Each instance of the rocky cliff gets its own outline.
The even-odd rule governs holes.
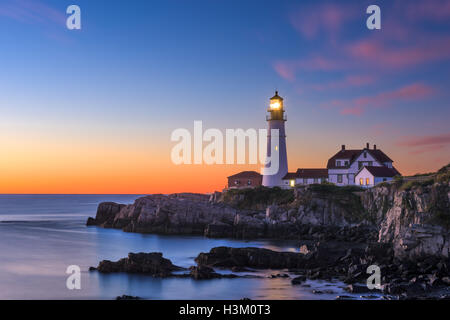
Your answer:
[[[376,241],[393,245],[395,255],[400,258],[411,258],[424,255],[432,255],[449,257],[450,225],[450,208],[449,165],[437,173],[424,178],[407,180],[398,180],[390,184],[385,183],[371,189],[363,190],[353,187],[338,187],[330,185],[314,185],[288,190],[262,188],[231,191],[209,195],[193,194],[151,195],[137,199],[134,204],[126,205],[111,203],[101,203],[98,208],[96,218],[89,218],[87,224],[110,228],[119,228],[129,232],[172,234],[195,234],[213,237],[302,239],[319,240],[337,240],[357,242],[365,242]]]
[[[108,202],[99,205],[95,219],[90,218],[86,224],[110,228],[119,228],[129,232],[169,234],[193,234],[211,237],[228,237],[244,239],[253,238],[275,238],[294,239],[366,241],[369,235],[376,240],[376,229],[363,213],[359,197],[351,192],[342,192],[334,195],[322,190],[316,190],[319,187],[293,190],[284,190],[263,188],[236,192],[216,193],[210,196],[195,194],[151,195],[136,199],[135,204],[125,205]]]
[[[395,255],[402,258],[409,258],[427,255],[433,255],[449,257],[450,245],[450,188],[448,166],[446,170],[425,180],[398,181],[393,184],[385,184],[366,191],[362,196],[363,206],[369,215],[376,217],[376,224],[379,230],[378,241],[393,244]]]

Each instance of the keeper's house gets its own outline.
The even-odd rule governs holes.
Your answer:
[[[360,180],[355,177],[364,167],[379,167],[391,169],[382,172],[395,172],[394,176],[400,174],[393,166],[393,161],[381,150],[374,145],[371,150],[368,142],[365,149],[355,149],[347,150],[343,144],[341,150],[328,160],[327,166],[328,172],[328,181],[338,186],[353,185],[360,185]],[[385,179],[389,177],[381,177]]]

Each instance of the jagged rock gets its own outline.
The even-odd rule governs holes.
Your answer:
[[[296,285],[304,283],[306,280],[307,279],[306,276],[299,276],[291,280],[291,283],[294,285]]]
[[[190,275],[193,279],[198,280],[208,279],[219,278],[221,277],[221,275],[217,273],[211,268],[206,266],[200,265],[201,266],[196,266],[190,267]]]
[[[278,252],[267,249],[259,248],[241,248],[217,247],[211,249],[209,253],[200,253],[195,260],[200,265],[206,265],[216,267],[226,267],[230,268],[235,267],[249,267],[259,269],[274,269],[295,268],[302,264],[303,259],[303,255],[290,252]]]
[[[444,284],[445,282],[445,284],[450,286],[450,277],[446,276],[448,277],[444,277],[441,279]]]
[[[141,273],[151,275],[157,277],[166,277],[171,275],[173,271],[183,270],[183,268],[173,265],[171,261],[168,259],[163,258],[162,253],[129,253],[127,258],[123,258],[116,262],[105,260],[101,261],[96,269],[102,273],[113,273],[117,272],[136,273]]]
[[[140,300],[141,298],[137,296],[123,295],[122,296],[118,296],[117,295],[116,300]]]
[[[97,225],[97,223],[96,219],[92,218],[93,217],[88,217],[88,219],[86,223],[87,226],[90,226]]]
[[[370,289],[366,286],[362,285],[350,284],[344,290],[348,292],[357,294],[362,293],[367,293],[379,291],[380,290],[374,289],[372,290]]]

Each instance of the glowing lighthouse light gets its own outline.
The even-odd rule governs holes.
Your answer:
[[[270,104],[271,109],[279,109],[281,105],[278,101],[276,102],[274,102]]]

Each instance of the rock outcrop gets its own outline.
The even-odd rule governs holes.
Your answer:
[[[376,216],[377,224],[379,229],[378,242],[392,243],[397,258],[408,259],[433,255],[445,257],[449,257],[450,249],[450,188],[448,183],[433,183],[426,185],[418,185],[407,189],[393,185],[387,185],[374,188],[365,192],[363,196],[363,201],[367,210]]]
[[[173,271],[183,270],[183,268],[173,265],[169,259],[164,259],[162,253],[129,253],[127,258],[123,258],[116,262],[105,260],[101,261],[96,269],[98,271],[102,273],[114,273],[118,272],[133,273],[140,273],[150,275],[156,277],[166,277],[171,276]]]

